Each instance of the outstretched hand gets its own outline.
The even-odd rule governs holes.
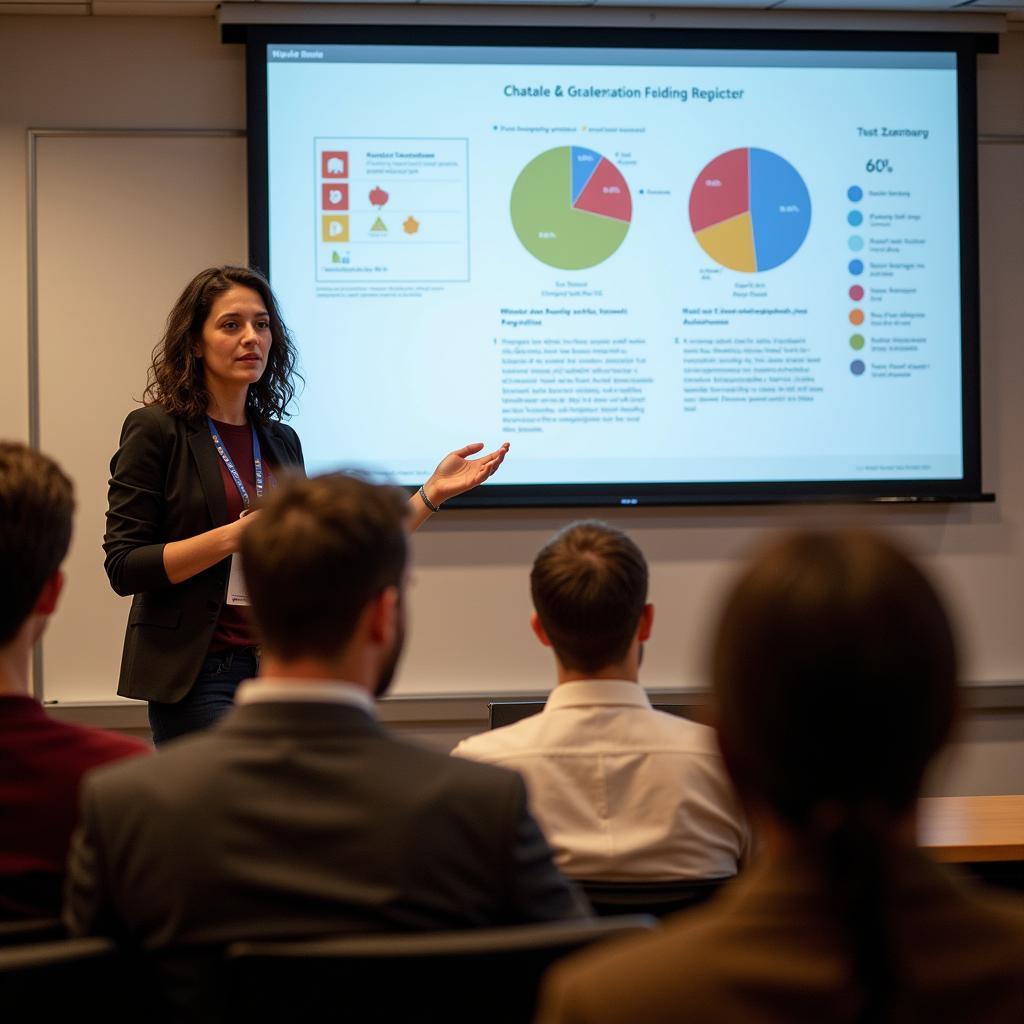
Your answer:
[[[497,471],[510,447],[508,442],[503,443],[498,449],[474,459],[470,457],[483,450],[483,442],[470,444],[450,453],[443,458],[424,486],[430,500],[436,505],[472,489],[485,481]]]

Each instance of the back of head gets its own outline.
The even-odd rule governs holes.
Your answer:
[[[848,953],[851,983],[843,1019],[869,1024],[892,1020],[897,1007],[912,1006],[912,996],[900,975],[890,919],[896,850],[910,839],[906,831],[924,770],[949,733],[956,707],[956,650],[951,626],[935,590],[917,567],[891,543],[868,533],[793,534],[762,551],[742,576],[727,600],[714,644],[712,670],[722,749],[734,781],[749,804],[771,815],[820,867],[826,906]]]
[[[19,443],[0,441],[0,562],[3,568],[4,585],[0,592],[0,645],[9,643],[31,612],[44,585],[58,569],[67,553],[71,537],[74,502],[72,482],[50,458]]]
[[[922,572],[890,542],[872,534],[851,531],[826,534],[798,533],[763,549],[740,579],[726,603],[714,644],[712,671],[723,745],[740,791],[798,829],[808,824],[821,804],[870,805],[899,814],[913,805],[925,767],[947,737],[955,711],[956,651],[951,626],[937,594]]]
[[[268,649],[281,658],[331,658],[347,648],[364,607],[387,587],[400,587],[407,560],[406,518],[407,504],[404,493],[393,487],[377,485],[350,475],[335,473],[309,479],[292,478],[276,489],[243,535],[241,551],[255,624]]]
[[[531,591],[535,610],[561,664],[567,669],[582,672],[595,672],[622,661],[629,650],[647,599],[648,569],[643,555],[635,543],[622,532],[598,521],[584,521],[571,524],[553,537],[537,555],[531,574]]]

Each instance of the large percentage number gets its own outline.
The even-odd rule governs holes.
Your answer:
[[[866,171],[870,173],[892,173],[893,168],[888,159],[868,159],[866,166]]]

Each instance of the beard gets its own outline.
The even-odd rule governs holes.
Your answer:
[[[392,646],[380,668],[374,689],[374,696],[378,699],[384,696],[391,686],[404,647],[405,637],[405,617],[400,607],[396,625],[395,638]]]

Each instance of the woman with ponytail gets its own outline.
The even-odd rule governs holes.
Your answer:
[[[732,778],[762,838],[762,850],[751,869],[705,908],[684,915],[650,938],[578,958],[555,971],[547,990],[542,1021],[716,1024],[975,1024],[1020,1024],[1024,1019],[1024,911],[973,890],[929,860],[915,845],[915,808],[925,768],[950,734],[956,711],[957,658],[953,632],[938,595],[921,571],[893,545],[869,533],[792,534],[762,551],[740,578],[725,603],[712,646],[711,670],[721,748]]]

